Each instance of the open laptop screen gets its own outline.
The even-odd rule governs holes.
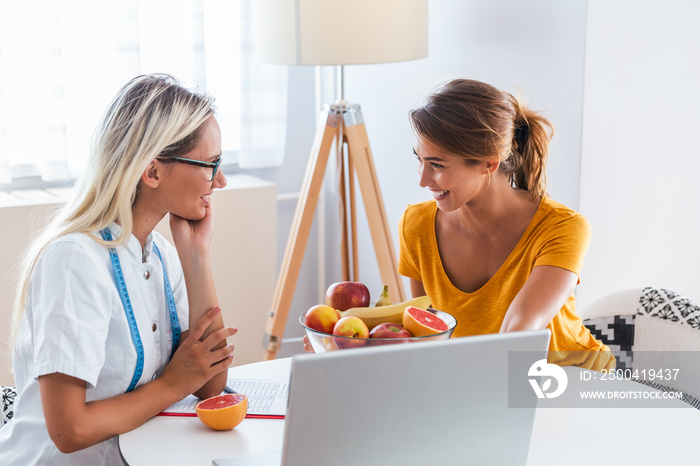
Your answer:
[[[282,461],[284,465],[441,464],[517,465],[526,464],[537,399],[524,408],[508,408],[508,355],[512,350],[533,352],[534,357],[546,358],[550,333],[546,330],[458,338],[448,340],[339,351],[315,355],[300,355],[293,358]]]

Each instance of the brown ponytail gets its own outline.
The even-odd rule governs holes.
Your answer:
[[[548,156],[548,147],[553,134],[553,127],[547,119],[535,112],[527,108],[512,96],[508,94],[515,112],[513,123],[513,138],[509,156],[501,162],[501,169],[508,175],[512,185],[517,188],[526,190],[536,197],[546,196],[546,167]]]
[[[547,119],[528,109],[510,94],[499,90],[488,84],[472,80],[459,79],[450,82],[427,98],[423,106],[410,112],[411,124],[418,135],[452,153],[477,162],[486,162],[498,159],[500,163],[499,169],[507,175],[510,182],[515,188],[527,190],[535,197],[546,196],[546,166],[549,142],[553,134],[553,128]]]

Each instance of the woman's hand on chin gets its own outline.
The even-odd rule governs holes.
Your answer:
[[[178,250],[198,251],[203,252],[208,251],[213,235],[213,212],[211,203],[206,207],[204,217],[198,220],[190,220],[179,216],[171,212],[170,215],[170,227],[174,242]]]

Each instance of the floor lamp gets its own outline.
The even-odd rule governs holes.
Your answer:
[[[400,302],[406,299],[398,269],[398,265],[360,105],[348,103],[344,97],[344,65],[394,62],[427,57],[427,0],[256,0],[256,54],[262,62],[292,65],[330,65],[338,67],[338,100],[331,105],[326,105],[320,117],[279,275],[263,341],[267,359],[273,359],[279,350],[331,150],[334,143],[338,153],[339,189],[342,232],[341,253],[343,280],[357,280],[358,261],[355,207],[355,176],[360,189],[382,281],[387,284],[393,301]]]

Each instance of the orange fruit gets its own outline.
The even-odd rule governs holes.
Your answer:
[[[403,326],[406,329],[415,337],[419,337],[437,334],[448,330],[447,324],[441,319],[431,312],[415,307],[407,306],[404,311],[402,320]]]
[[[246,395],[240,394],[225,394],[209,398],[198,403],[195,408],[198,418],[207,426],[215,430],[228,430],[232,429],[241,423],[246,416],[248,405],[248,400]]]

